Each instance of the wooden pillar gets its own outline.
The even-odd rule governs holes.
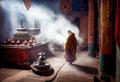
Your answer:
[[[100,17],[101,21],[100,19],[101,33],[100,38],[101,36],[100,43],[101,44],[100,51],[100,55],[99,53],[100,59],[100,72],[103,76],[105,74],[115,77],[115,66],[116,68],[115,63],[116,56],[115,54],[115,50],[114,35],[114,17],[115,19],[114,14],[114,0],[101,0],[101,4]]]
[[[95,21],[95,11],[94,4],[94,0],[88,0],[89,8],[88,21],[88,53],[90,56],[95,57],[95,54],[94,45],[95,47],[94,42],[94,35],[95,35],[94,31],[94,27],[95,23],[94,25]]]
[[[115,22],[115,31],[116,45],[116,49],[117,53],[116,58],[116,82],[120,82],[120,1],[118,0],[116,0],[116,5],[115,10],[116,8],[116,12],[115,17],[116,15]]]

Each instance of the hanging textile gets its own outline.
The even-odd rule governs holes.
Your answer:
[[[30,7],[31,6],[32,0],[23,0],[24,3],[26,8],[27,8],[28,11]]]

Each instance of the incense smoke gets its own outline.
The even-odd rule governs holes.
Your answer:
[[[74,32],[79,43],[79,45],[82,41],[82,39],[83,38],[79,37],[79,31],[78,27],[74,26],[76,25],[71,24],[71,22],[65,18],[65,16],[60,13],[55,14],[52,10],[44,5],[37,5],[34,3],[33,2],[29,10],[26,9],[24,3],[23,4],[22,0],[2,0],[4,1],[0,1],[1,6],[4,12],[4,16],[3,16],[4,21],[4,25],[3,25],[5,29],[2,30],[4,31],[8,30],[7,31],[9,35],[9,38],[13,38],[13,34],[16,33],[17,28],[20,27],[20,22],[22,19],[24,28],[31,29],[29,28],[34,27],[35,19],[37,22],[37,27],[40,28],[40,34],[36,36],[37,40],[39,40],[41,42],[48,41],[62,45],[63,45],[65,41],[67,36],[68,36],[67,31],[70,30]],[[6,35],[3,31],[2,35]],[[5,36],[4,38],[6,38]]]

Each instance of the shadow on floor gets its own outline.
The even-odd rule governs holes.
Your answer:
[[[73,66],[81,71],[83,71],[87,73],[97,75],[98,73],[98,69],[96,68],[84,66],[75,64],[72,64],[72,66]]]

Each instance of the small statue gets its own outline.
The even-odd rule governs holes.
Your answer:
[[[41,51],[42,52],[38,53],[39,57],[38,57],[37,61],[33,62],[32,66],[31,64],[32,71],[36,74],[46,76],[52,75],[54,72],[54,71],[51,65],[46,61],[45,52]]]
[[[39,65],[45,65],[46,62],[45,53],[41,51],[42,52],[38,53],[39,57],[38,57],[37,61],[39,61]]]

